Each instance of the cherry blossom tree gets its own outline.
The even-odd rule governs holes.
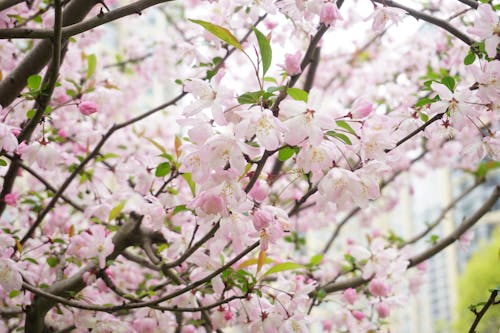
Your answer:
[[[0,170],[2,178],[0,205],[0,332],[279,332],[358,332],[389,331],[392,310],[406,306],[409,295],[417,292],[425,270],[425,261],[458,240],[467,241],[470,228],[495,205],[500,195],[499,186],[449,234],[430,243],[422,243],[455,205],[476,189],[484,189],[485,178],[500,165],[500,69],[498,5],[470,0],[417,1],[410,7],[391,0],[218,0],[208,1],[128,0],[0,0]],[[413,236],[377,223],[397,206],[403,192],[412,192],[406,176],[442,167],[470,174],[475,182],[446,205],[436,220]],[[151,107],[152,91],[157,91],[166,100]],[[349,224],[357,233],[345,232]]]

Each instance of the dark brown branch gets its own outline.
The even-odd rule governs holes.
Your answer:
[[[495,188],[489,199],[470,217],[461,223],[451,234],[437,242],[435,245],[421,253],[411,258],[409,267],[413,267],[426,260],[430,258],[441,251],[445,248],[453,243],[457,240],[468,230],[479,221],[479,219],[487,213],[493,206],[497,201],[500,196],[500,185],[495,187]]]
[[[4,0],[0,1],[0,11],[2,11],[14,6],[23,2],[25,2],[25,0]]]
[[[415,243],[424,237],[442,221],[448,212],[450,210],[460,201],[462,200],[476,188],[481,184],[484,183],[484,179],[477,181],[463,192],[459,196],[453,200],[442,210],[440,215],[430,224],[428,226],[425,230],[420,233],[407,241],[403,243],[401,247],[407,245],[413,244]]]
[[[462,3],[463,3],[469,6],[474,9],[477,9],[479,4],[478,3],[477,1],[473,0],[457,0],[460,1]]]
[[[496,186],[490,197],[473,215],[464,221],[448,236],[442,239],[432,247],[411,258],[408,268],[413,267],[437,254],[460,238],[462,235],[479,221],[481,217],[485,215],[494,205],[500,197],[500,186]],[[348,288],[354,288],[362,285],[369,281],[369,279],[364,279],[361,277],[355,277],[350,279],[337,282],[327,286],[318,288],[323,290],[327,293],[331,293],[337,291],[344,290]]]
[[[142,11],[150,7],[163,3],[169,2],[174,0],[141,0],[136,2],[116,9],[108,12],[101,12],[96,16],[88,20],[65,27],[62,32],[63,39],[85,32],[94,28],[130,15],[141,15]],[[54,34],[52,30],[44,29],[14,28],[0,30],[0,39],[15,39],[19,38],[40,39],[52,38]]]
[[[393,150],[413,137],[422,131],[423,131],[430,125],[436,121],[441,119],[444,115],[446,113],[438,113],[422,125],[397,142],[395,146],[393,148],[387,149],[384,151],[387,153]]]
[[[17,98],[26,85],[28,77],[39,72],[44,68],[51,58],[52,52],[52,42],[49,40],[44,40],[35,46],[23,59],[9,75],[4,78],[0,83],[0,105],[6,108]],[[87,14],[99,1],[95,0],[72,0],[65,8],[63,12],[63,27],[82,21]],[[68,40],[64,40],[62,48],[64,49]]]
[[[421,19],[432,24],[437,26],[445,30],[454,36],[461,40],[468,45],[471,46],[475,41],[446,21],[424,13],[406,6],[400,4],[391,0],[372,0],[375,2],[385,5],[402,9],[406,11],[410,15],[417,19]]]
[[[499,291],[498,289],[491,290],[491,294],[487,302],[484,304],[479,313],[475,313],[476,315],[475,319],[468,332],[471,333],[476,333],[476,328],[484,315],[492,305],[496,304],[495,301]]]
[[[215,234],[220,227],[220,222],[217,222],[209,231],[209,232],[198,241],[192,246],[191,246],[176,260],[172,262],[168,263],[162,265],[162,271],[164,268],[168,269],[173,268],[180,265],[181,264],[187,259],[198,249],[209,240],[214,237]]]
[[[50,293],[24,282],[23,284],[23,288],[32,292],[37,295],[71,307],[85,310],[111,313],[119,311],[123,309],[128,309],[127,305],[115,306],[107,306],[92,304],[88,304],[80,302],[69,300],[63,297]],[[162,311],[179,312],[199,312],[212,309],[237,299],[243,299],[247,297],[247,295],[243,295],[239,296],[233,296],[226,298],[205,306],[193,307],[168,307],[153,305],[149,307]],[[131,298],[125,294],[122,296],[137,303],[139,299]],[[107,281],[112,283],[109,277]]]

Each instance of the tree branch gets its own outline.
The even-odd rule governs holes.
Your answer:
[[[469,229],[479,221],[481,217],[485,215],[494,205],[500,197],[500,186],[496,186],[489,199],[470,217],[464,221],[448,236],[440,241],[430,248],[417,255],[414,256],[410,259],[408,268],[413,267],[435,255],[457,240]],[[371,279],[364,279],[360,276],[345,280],[328,285],[322,288],[318,287],[327,293],[331,293],[349,288],[355,288],[369,281]]]
[[[174,0],[142,0],[123,6],[108,12],[101,12],[96,16],[83,22],[67,26],[63,29],[62,34],[63,38],[67,38],[87,31],[102,25],[133,14],[141,15],[142,11],[150,7],[163,3],[169,2]],[[14,28],[12,29],[4,29],[0,30],[0,39],[23,39],[27,38],[32,39],[44,39],[53,37],[53,31],[46,29]]]
[[[4,0],[0,1],[0,11],[2,11],[14,6],[23,2],[25,2],[25,0]]]
[[[50,60],[52,53],[52,42],[49,40],[44,40],[35,46],[23,59],[10,74],[0,82],[0,104],[4,109],[11,104],[18,96],[27,84],[27,80],[29,76],[39,73],[46,65]],[[67,26],[83,20],[88,13],[99,1],[95,0],[72,0],[65,8],[63,12],[63,26]],[[64,40],[62,47],[64,49],[68,40]]]
[[[457,203],[463,199],[469,194],[476,188],[483,183],[484,183],[485,179],[480,179],[482,180],[477,181],[463,192],[459,196],[453,200],[442,210],[440,215],[435,219],[433,223],[429,224],[427,228],[423,231],[409,240],[403,243],[401,247],[408,245],[413,244],[424,237],[443,220],[448,211],[452,209]]]
[[[476,332],[476,328],[483,317],[489,308],[490,307],[495,304],[495,300],[497,296],[499,291],[498,289],[491,290],[491,294],[487,302],[484,304],[479,313],[477,313],[475,319],[468,332],[470,333],[474,333]]]
[[[404,10],[410,15],[417,19],[421,19],[432,24],[442,28],[468,45],[471,46],[475,41],[470,38],[465,34],[446,21],[405,6],[391,0],[373,0],[374,2],[393,7],[399,8]]]

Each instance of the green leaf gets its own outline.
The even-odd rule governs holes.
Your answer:
[[[88,79],[94,75],[96,67],[97,63],[97,59],[95,55],[93,54],[87,56],[87,70],[86,75],[87,79]]]
[[[345,121],[339,120],[341,121],[336,121],[337,126],[338,126],[346,130],[350,133],[354,135],[356,135],[356,133],[350,125]]]
[[[431,99],[426,97],[423,97],[416,102],[415,107],[422,107],[422,106],[436,102],[438,100],[435,98]]]
[[[326,131],[326,135],[337,138],[338,139],[349,145],[352,145],[352,143],[348,136],[342,133],[340,133],[332,131],[328,131],[327,133]]]
[[[155,174],[156,177],[163,177],[167,175],[171,172],[171,167],[169,163],[170,162],[164,162],[162,163],[161,163],[157,166]]]
[[[296,151],[294,148],[287,146],[282,148],[281,148],[278,153],[278,159],[283,162],[287,160],[293,156]]]
[[[447,76],[443,78],[441,82],[446,86],[453,92],[455,87],[455,81],[452,77],[448,76]]]
[[[112,208],[109,214],[108,221],[111,221],[117,217],[121,212],[125,206],[126,202],[127,201],[121,200],[116,206]]]
[[[271,274],[289,270],[302,269],[304,268],[304,266],[293,262],[283,262],[285,263],[281,263],[277,264],[264,273],[263,276],[267,276]]]
[[[189,19],[190,21],[203,27],[209,32],[228,44],[237,48],[238,49],[243,50],[242,46],[236,38],[230,31],[223,27],[205,21],[199,20]]]
[[[35,74],[30,76],[29,76],[27,80],[27,86],[30,91],[35,91],[39,90],[40,86],[41,86],[42,78],[40,75]]]
[[[181,212],[184,211],[189,211],[189,209],[185,206],[187,205],[179,205],[175,207],[173,211],[173,215],[177,215],[176,214]]]
[[[26,116],[28,119],[32,119],[35,115],[36,114],[36,110],[32,109],[31,109],[27,111]]]
[[[237,99],[240,104],[259,104],[261,100],[260,99],[260,98],[265,92],[261,90],[259,91],[251,92],[247,92],[239,96]]]
[[[319,265],[323,259],[324,255],[322,254],[318,254],[311,257],[310,261],[310,265]]]
[[[192,177],[191,173],[185,173],[181,176],[185,179],[189,186],[192,194],[194,196],[196,196],[196,185],[192,179]]]
[[[479,165],[475,173],[476,178],[481,179],[483,179],[488,173],[490,171],[500,168],[500,161],[484,161],[479,164]]]
[[[302,101],[306,102],[307,104],[308,98],[308,93],[305,91],[301,89],[297,88],[288,88],[287,90],[287,94],[292,98],[295,100]]]
[[[0,166],[7,166],[7,162],[5,160],[1,159],[0,160]]]
[[[8,297],[9,295],[9,298],[13,298],[19,295],[20,294],[19,290],[13,290],[9,293]]]
[[[253,30],[257,38],[261,56],[263,69],[263,75],[264,77],[271,64],[272,60],[272,50],[269,42],[265,35],[256,28],[254,26]]]
[[[476,57],[475,53],[471,51],[469,51],[469,52],[465,58],[464,59],[464,64],[466,65],[470,65],[475,61]]]
[[[59,261],[57,257],[48,257],[46,260],[47,264],[51,267],[55,267],[58,263]]]

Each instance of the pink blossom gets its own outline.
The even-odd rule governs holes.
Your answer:
[[[348,288],[343,292],[343,296],[346,301],[350,304],[352,305],[358,298],[358,296],[356,290],[352,288]]]
[[[376,304],[376,310],[380,318],[384,318],[388,317],[390,313],[390,309],[387,303],[383,302]]]
[[[355,318],[359,321],[361,321],[365,318],[365,314],[364,313],[357,310],[355,310],[351,312],[354,318]]]
[[[380,278],[375,278],[370,281],[368,288],[371,294],[375,296],[381,297],[385,297],[389,294],[390,290],[390,288],[386,283],[385,281]]]
[[[106,229],[100,225],[94,225],[87,230],[72,238],[70,246],[68,248],[68,254],[75,255],[82,259],[97,259],[100,268],[104,268],[106,265],[106,257],[113,252],[114,246],[111,236],[107,234]]]
[[[326,25],[335,25],[336,20],[342,20],[342,17],[338,8],[337,5],[331,2],[326,2],[321,9],[320,16],[320,23],[322,23]]]
[[[0,150],[2,149],[8,152],[12,152],[16,149],[18,145],[18,141],[16,137],[13,132],[13,128],[2,123],[0,123]]]
[[[402,20],[402,15],[405,14],[405,11],[399,8],[387,7],[378,7],[373,14],[366,19],[373,18],[373,23],[372,28],[376,33],[382,32],[385,28],[388,21],[390,20],[397,24],[399,22]]]
[[[18,197],[19,197],[18,194],[14,193],[9,193],[5,195],[4,200],[6,204],[12,206],[16,206]]]
[[[92,114],[97,112],[97,105],[95,102],[89,101],[84,101],[79,104],[79,110],[83,115],[88,116]]]
[[[16,263],[10,259],[4,258],[0,258],[0,300],[2,297],[2,291],[7,294],[13,290],[17,290],[21,289],[22,285],[22,277],[19,271]]]
[[[203,191],[193,201],[189,203],[188,208],[195,209],[199,214],[206,215],[215,215],[219,214],[227,217],[228,212],[227,208],[227,204],[223,198],[219,194]]]
[[[467,30],[471,33],[485,40],[485,49],[488,55],[488,57],[493,58],[497,55],[497,47],[500,41],[500,36],[497,35],[500,30],[500,26],[498,16],[489,4],[479,4],[477,10],[479,14],[474,23],[474,27]]]
[[[364,118],[368,116],[373,110],[373,106],[371,102],[370,102],[366,99],[362,97],[356,99],[353,104],[352,107],[351,113],[354,118]]]
[[[291,76],[298,74],[302,72],[301,65],[302,54],[301,51],[297,51],[296,53],[292,54],[286,54],[285,57],[285,63],[284,68],[287,73]]]

